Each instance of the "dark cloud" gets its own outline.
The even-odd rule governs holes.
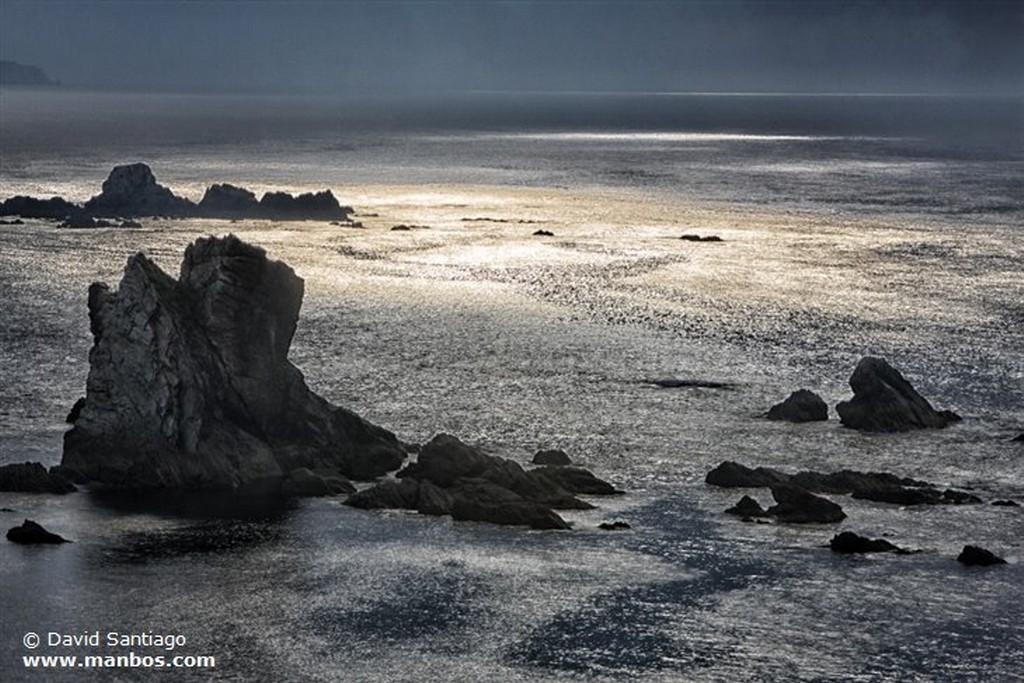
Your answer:
[[[447,2],[209,1],[0,0],[0,57],[39,65],[67,84],[102,87],[207,90],[282,90],[328,92],[352,90],[501,90],[916,91],[1021,92],[1024,86],[1024,2],[771,2],[767,1],[669,2]]]

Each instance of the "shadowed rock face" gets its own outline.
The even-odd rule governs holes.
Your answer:
[[[801,389],[794,392],[784,401],[771,407],[766,416],[769,420],[779,420],[797,422],[823,421],[828,419],[828,408],[826,403],[815,393],[805,389]]]
[[[923,428],[942,428],[962,418],[950,411],[936,411],[926,399],[920,395],[898,371],[881,358],[865,357],[858,364],[849,381],[855,396],[849,401],[841,402],[835,407],[843,424],[859,430],[875,432],[897,432]]]
[[[94,481],[121,488],[233,488],[278,481],[297,468],[334,471],[358,479],[371,478],[397,468],[406,456],[392,433],[368,423],[350,411],[332,405],[309,390],[300,371],[286,359],[303,297],[303,281],[284,263],[268,260],[264,251],[232,236],[200,239],[187,248],[177,281],[140,253],[130,258],[118,291],[96,283],[89,291],[89,316],[94,337],[85,402],[72,430],[65,435],[62,468]]]
[[[152,171],[145,163],[116,166],[103,184],[101,194],[90,199],[84,206],[85,212],[93,216],[119,216],[164,215],[189,216],[195,213],[195,205],[186,199],[176,196],[167,188],[158,184]]]

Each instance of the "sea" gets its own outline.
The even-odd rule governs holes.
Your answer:
[[[234,233],[294,267],[307,289],[290,357],[316,392],[417,444],[442,431],[526,465],[537,449],[557,448],[627,493],[566,514],[573,531],[545,532],[346,507],[336,498],[278,502],[199,498],[111,497],[87,490],[65,496],[0,493],[0,527],[30,518],[75,542],[54,548],[0,544],[0,680],[152,680],[160,658],[172,680],[265,681],[1021,681],[1024,670],[1024,512],[994,501],[1024,499],[1024,376],[1024,99],[927,94],[481,93],[405,96],[184,95],[0,89],[0,199],[21,194],[86,201],[117,164],[146,162],[162,184],[196,202],[210,183],[227,182],[254,190],[333,191],[362,228],[325,223],[144,218],[142,228],[63,229],[41,219],[0,226],[0,462],[60,463],[66,413],[85,389],[90,344],[85,292],[92,281],[119,282],[127,257],[142,250],[175,275],[185,247],[199,236]],[[833,496],[849,517],[833,525],[754,524],[723,514],[744,492],[769,505],[769,491],[710,488],[703,477],[724,459],[784,469],[886,471],[972,492],[983,504],[906,507]],[[833,406],[852,395],[848,377],[864,355],[887,358],[937,408],[955,410],[964,421],[944,429],[870,435],[841,426]],[[766,409],[800,387],[818,392],[832,408],[827,422],[796,424],[767,421]],[[826,546],[840,530],[885,539],[916,553],[840,557]],[[984,546],[1009,562],[990,568],[965,567],[954,559],[966,544]],[[665,378],[724,385],[665,388],[650,381]],[[632,528],[608,533],[597,524],[618,519]],[[35,654],[80,657],[47,666]],[[85,655],[127,657],[96,667]],[[175,637],[158,648],[143,635]]]

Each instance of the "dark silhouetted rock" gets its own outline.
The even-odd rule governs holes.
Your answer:
[[[364,509],[405,509],[412,510],[417,509],[420,492],[420,484],[416,480],[408,479],[397,481],[388,479],[369,488],[350,495],[346,500],[345,504],[354,507]]]
[[[715,235],[705,236],[694,234],[683,234],[679,239],[684,241],[695,242],[721,242],[723,241],[721,237]]]
[[[979,504],[983,501],[977,496],[966,492],[953,489],[947,489],[942,493],[943,502],[956,505],[967,504]]]
[[[527,472],[516,462],[496,457],[491,465],[478,476],[495,483],[516,493],[527,500],[543,504],[554,509],[592,509],[593,505],[575,497],[562,485],[558,478],[552,477],[545,467]]]
[[[101,218],[97,219],[87,212],[81,210],[77,210],[68,216],[57,226],[60,228],[83,229],[91,229],[119,227],[107,220]]]
[[[424,480],[419,483],[419,490],[416,508],[421,514],[432,515],[451,515],[454,502],[454,498],[445,490],[437,486],[428,480]]]
[[[548,230],[544,229],[538,229],[531,234],[534,236],[545,236],[549,237],[554,236],[554,233]]]
[[[725,510],[725,513],[747,519],[760,518],[764,518],[769,516],[768,514],[757,501],[746,495],[744,495],[734,506]]]
[[[844,554],[859,554],[883,552],[905,552],[897,546],[884,539],[870,539],[851,532],[842,532],[831,539],[829,548],[834,552]]]
[[[246,189],[229,184],[215,184],[206,189],[203,197],[198,205],[198,213],[205,217],[230,219],[231,218],[245,218],[256,217],[260,211],[260,205],[254,193]]]
[[[60,544],[69,542],[68,540],[56,534],[50,532],[37,523],[26,519],[20,527],[14,527],[8,530],[5,537],[10,541],[19,544],[27,545],[32,544]]]
[[[471,478],[461,480],[450,491],[453,497],[452,516],[455,520],[488,522],[502,525],[525,526],[535,529],[570,529],[569,525],[556,513],[550,507],[524,499],[517,494],[488,480]]]
[[[343,221],[348,219],[351,208],[341,206],[331,191],[326,190],[316,193],[307,193],[295,196],[282,192],[267,192],[259,202],[259,217],[277,220],[320,220],[327,221],[336,220]]]
[[[39,463],[27,462],[23,463],[0,466],[0,491],[15,492],[63,494],[74,492],[78,489],[66,478],[60,474],[48,472],[44,466]]]
[[[989,550],[977,546],[965,545],[962,551],[957,558],[958,561],[968,566],[989,566],[1002,564],[1006,564],[1006,560],[997,556]]]
[[[236,488],[263,480],[280,480],[297,468],[336,471],[355,479],[371,479],[400,466],[406,455],[394,435],[361,419],[350,411],[332,405],[309,390],[301,373],[287,358],[303,295],[303,281],[284,263],[268,260],[264,251],[232,237],[199,239],[187,249],[177,281],[140,253],[130,258],[118,291],[97,284],[89,289],[90,323],[94,336],[85,404],[72,429],[65,434],[62,467],[110,487],[138,489]]]
[[[781,522],[790,523],[832,523],[842,521],[846,516],[839,505],[822,497],[817,496],[800,487],[791,484],[781,483],[771,486],[771,492],[777,504],[768,509],[766,513]]]
[[[458,478],[470,478],[478,476],[492,465],[494,459],[480,450],[464,443],[452,435],[442,433],[435,436],[427,443],[422,446],[418,458],[416,470],[418,478],[427,479],[444,488],[450,487]]]
[[[555,466],[568,466],[572,464],[571,458],[563,451],[559,449],[549,449],[547,450],[540,450],[535,453],[531,462],[536,465]]]
[[[589,471],[583,468],[567,466],[559,466],[557,467],[541,467],[530,472],[531,475],[542,475],[550,478],[561,487],[570,493],[578,495],[593,495],[597,496],[623,494],[623,491],[617,489],[611,484],[598,478]]]
[[[826,474],[812,471],[802,471],[790,477],[790,482],[813,492],[841,494],[848,493],[867,492],[875,490],[885,490],[900,489],[904,487],[932,487],[928,482],[898,477],[889,473],[879,472],[862,472],[850,470],[842,470],[838,472]]]
[[[1011,440],[1011,441],[1016,442],[1024,442],[1024,433],[1022,433]]]
[[[823,421],[828,419],[828,407],[822,398],[813,392],[805,389],[801,389],[790,394],[790,396],[782,402],[771,407],[766,416],[769,420],[781,420],[799,423],[814,421]]]
[[[789,480],[788,476],[771,468],[760,467],[755,470],[732,461],[724,461],[706,475],[705,482],[711,485],[728,488],[747,487],[766,487]]]
[[[80,397],[73,405],[65,419],[66,423],[73,424],[77,419],[80,414],[82,409],[84,406],[86,401],[85,397]]]
[[[80,207],[59,197],[53,197],[49,199],[40,199],[24,196],[16,196],[8,199],[0,204],[0,215],[16,215],[27,218],[62,220],[75,213],[81,211]]]
[[[854,392],[853,399],[839,403],[836,408],[843,424],[849,427],[865,431],[878,432],[897,432],[922,428],[941,428],[961,419],[950,411],[936,411],[927,400],[917,393],[898,371],[881,358],[865,357],[859,362],[850,379],[850,385]]]
[[[95,216],[123,216],[127,217],[160,215],[181,216],[191,216],[196,214],[196,205],[189,200],[176,196],[167,188],[158,184],[150,167],[142,163],[116,166],[103,184],[101,194],[87,201],[83,207],[86,213]]]
[[[1004,500],[997,500],[990,503],[994,506],[1009,507],[1020,507],[1020,504],[1013,500],[1008,499]]]
[[[631,529],[631,525],[624,521],[618,520],[613,522],[603,522],[598,525],[599,529],[607,531],[622,531]]]
[[[51,86],[59,84],[47,77],[43,70],[36,66],[22,64],[18,62],[7,60],[0,60],[0,85],[35,86]]]
[[[304,497],[319,497],[353,493],[357,490],[346,478],[339,474],[327,475],[315,472],[304,466],[291,471],[282,483],[282,493],[287,496]]]
[[[24,225],[24,220],[20,219],[8,220],[0,220],[0,226],[11,226]],[[0,215],[4,215],[1,212]]]

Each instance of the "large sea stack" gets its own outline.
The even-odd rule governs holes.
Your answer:
[[[232,237],[200,239],[187,248],[177,281],[140,252],[129,259],[117,292],[98,282],[89,288],[89,317],[94,337],[85,404],[65,438],[62,471],[117,488],[235,488],[279,482],[296,468],[334,472],[358,479],[370,479],[400,466],[406,454],[392,433],[367,422],[349,410],[332,405],[308,389],[301,372],[287,360],[305,285],[286,263],[269,260],[263,250]]]
[[[950,410],[936,411],[928,401],[915,390],[902,374],[883,359],[874,357],[863,357],[848,380],[854,393],[852,400],[837,403],[836,410],[844,425],[860,430],[874,432],[897,432],[925,428],[941,428],[962,419]]]

